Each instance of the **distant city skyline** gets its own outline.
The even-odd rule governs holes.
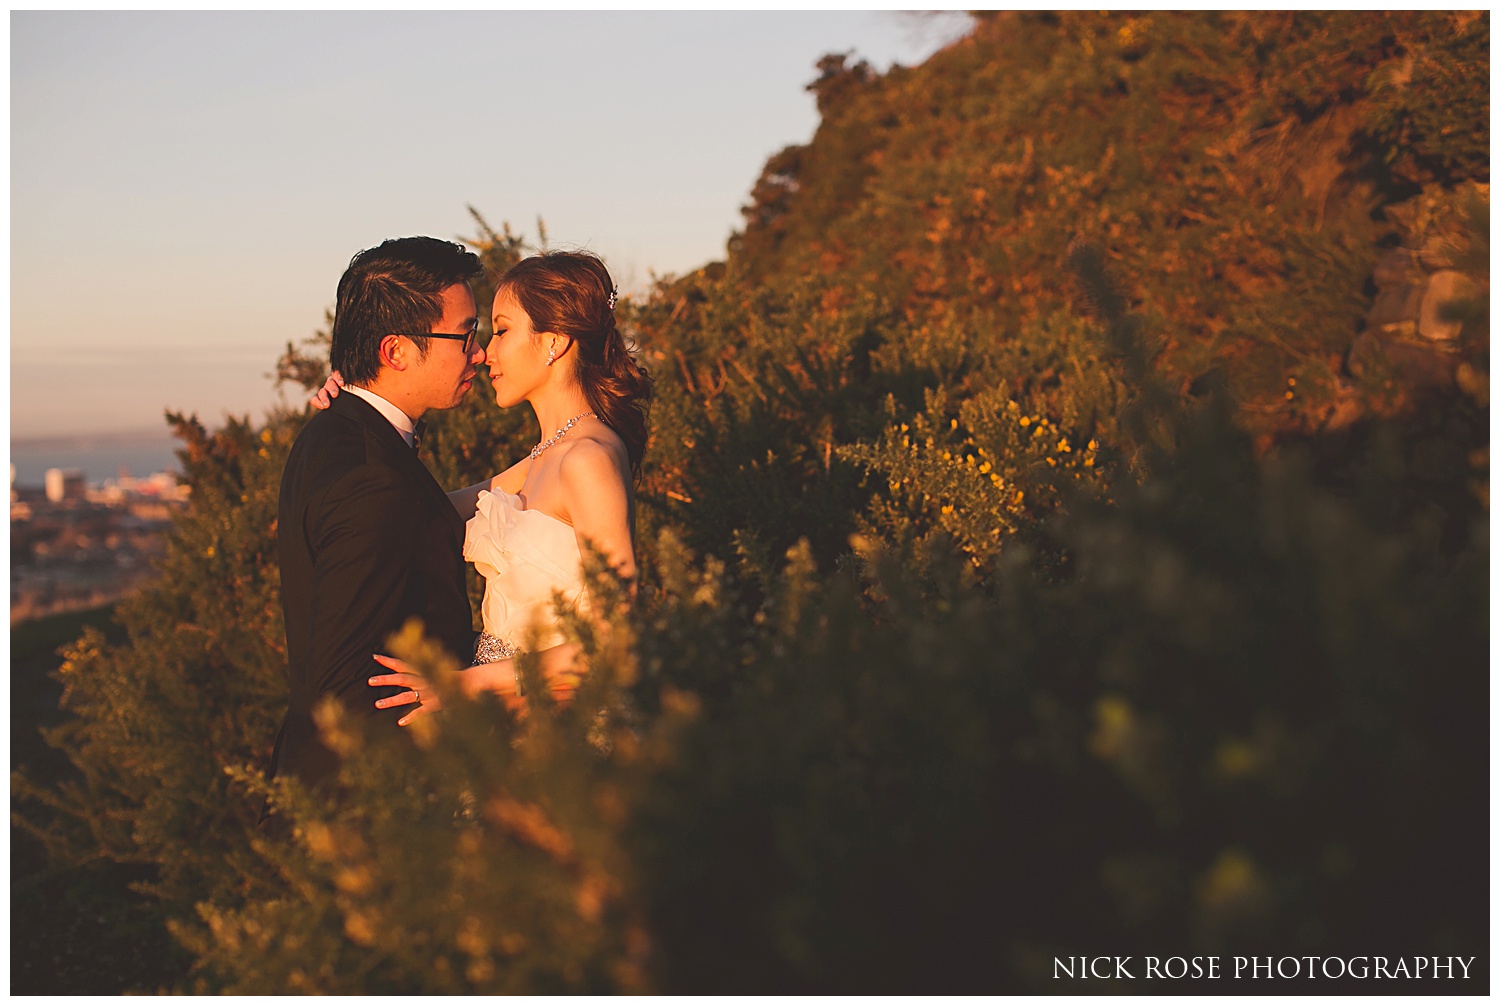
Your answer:
[[[387,237],[421,233],[456,238],[475,234],[466,206],[535,240],[540,216],[554,245],[588,247],[604,256],[625,290],[644,290],[654,275],[683,272],[719,258],[765,159],[787,144],[808,141],[818,120],[808,84],[823,53],[851,50],[880,69],[919,62],[967,29],[967,16],[884,13],[389,13],[150,13],[12,12],[11,19],[11,440],[131,431],[165,433],[164,409],[191,412],[213,427],[230,414],[258,418],[278,401],[268,375],[280,350],[319,328],[350,255]]]
[[[13,485],[36,488],[43,485],[46,471],[53,468],[82,470],[88,484],[93,486],[118,477],[122,469],[137,478],[163,471],[180,471],[174,452],[181,445],[163,424],[162,429],[127,434],[34,438],[13,438],[9,446],[10,463],[14,473]]]

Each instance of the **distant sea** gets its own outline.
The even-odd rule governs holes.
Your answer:
[[[39,488],[44,484],[45,472],[50,468],[81,469],[87,484],[95,485],[117,477],[123,468],[130,476],[141,477],[161,471],[181,471],[173,450],[180,444],[167,432],[148,431],[135,433],[112,433],[89,436],[46,438],[12,438],[10,446],[10,459],[16,470],[16,485]]]

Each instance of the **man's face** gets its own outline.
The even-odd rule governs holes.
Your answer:
[[[476,346],[472,353],[464,352],[464,344],[461,340],[432,338],[425,357],[417,361],[407,372],[415,398],[427,409],[448,409],[459,404],[471,386],[476,366],[483,358],[483,350]],[[467,283],[460,282],[442,291],[443,315],[430,331],[439,333],[462,334],[472,330],[477,320],[475,300]]]

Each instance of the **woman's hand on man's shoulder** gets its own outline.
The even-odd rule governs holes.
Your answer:
[[[308,403],[318,410],[325,410],[330,407],[332,399],[337,397],[344,384],[341,374],[336,369],[330,375],[324,384]]]

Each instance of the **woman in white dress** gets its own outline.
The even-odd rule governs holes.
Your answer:
[[[447,494],[466,522],[463,554],[486,579],[482,630],[472,665],[461,677],[463,690],[471,696],[491,690],[513,705],[522,703],[514,656],[532,644],[553,697],[567,699],[585,669],[578,645],[565,641],[554,604],[554,592],[562,593],[565,604],[586,613],[588,601],[580,566],[585,549],[590,546],[626,581],[634,578],[632,482],[645,449],[650,378],[631,358],[614,320],[615,289],[604,263],[589,253],[551,252],[525,259],[502,276],[493,302],[491,339],[485,355],[498,406],[506,409],[529,401],[545,436],[527,457],[489,480]],[[391,671],[370,677],[371,686],[405,686],[407,691],[374,701],[378,708],[413,706],[398,722],[403,725],[442,706],[435,690],[400,660],[379,654],[373,658]]]

